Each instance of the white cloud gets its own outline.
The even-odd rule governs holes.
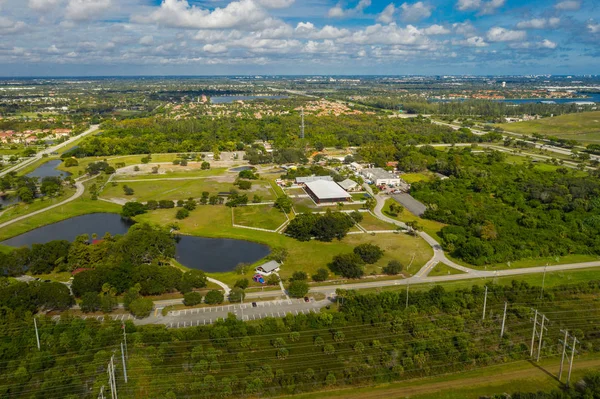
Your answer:
[[[66,9],[65,17],[70,20],[79,21],[84,21],[94,19],[100,16],[112,6],[112,0],[69,0]]]
[[[300,22],[295,29],[294,32],[297,36],[312,39],[335,39],[347,36],[351,33],[348,29],[341,29],[328,25],[319,30],[310,22]]]
[[[328,10],[328,17],[333,18],[341,18],[346,16],[351,15],[361,14],[365,9],[371,5],[371,0],[360,0],[358,4],[354,8],[344,9],[340,3]]]
[[[540,29],[553,28],[557,27],[560,23],[560,18],[553,17],[548,19],[542,18],[536,18],[529,20],[520,22],[515,26],[519,29]]]
[[[415,22],[429,17],[431,14],[432,7],[420,1],[413,4],[403,3],[400,7],[402,10],[402,20],[409,22]]]
[[[344,16],[345,12],[343,8],[339,4],[329,10],[328,12],[328,16],[331,18],[340,18]]]
[[[557,44],[547,39],[544,39],[542,42],[538,43],[538,44],[540,48],[555,49],[557,46]]]
[[[62,0],[29,0],[28,4],[29,8],[30,8],[36,11],[42,11],[46,12],[51,10],[55,8]]]
[[[145,46],[153,44],[154,40],[153,36],[151,35],[145,35],[147,36],[143,36],[139,41],[140,44]]]
[[[462,35],[466,36],[470,36],[475,34],[477,30],[476,29],[469,21],[464,21],[466,22],[458,23],[454,23],[452,26],[456,33]]]
[[[383,23],[388,24],[394,21],[394,16],[396,9],[395,5],[391,2],[379,15],[377,19],[377,21]]]
[[[565,0],[558,3],[554,6],[557,10],[568,11],[572,11],[579,10],[581,7],[581,1],[579,0]]]
[[[442,35],[449,34],[451,31],[445,27],[440,25],[435,24],[423,29],[423,32],[427,35]]]
[[[365,44],[382,44],[395,45],[418,46],[431,47],[434,43],[420,30],[414,26],[408,25],[404,28],[399,27],[394,23],[387,25],[376,24],[369,26],[364,29],[353,32],[350,36],[338,39],[338,42],[342,43]]]
[[[477,0],[457,0],[456,8],[462,11],[473,11],[478,10],[480,15],[490,14],[494,13],[497,9],[501,7],[505,4],[505,0],[491,0],[487,1]]]
[[[488,46],[488,44],[483,37],[477,36],[472,36],[474,37],[470,37],[465,41],[467,46],[474,47],[484,47]]]
[[[14,21],[6,17],[0,16],[0,35],[5,35],[18,33],[24,30],[28,26],[22,21]]]
[[[169,27],[180,28],[213,29],[242,28],[255,28],[259,26],[264,27],[281,24],[269,16],[265,9],[254,0],[245,0],[233,1],[223,8],[216,8],[212,11],[195,6],[190,6],[187,0],[163,0],[161,6],[150,14],[145,16],[139,15],[132,17],[133,22],[146,23],[155,23]],[[284,4],[280,2],[271,2],[271,6],[276,3]]]
[[[510,30],[500,27],[492,27],[487,33],[486,38],[487,36],[488,41],[493,42],[503,42],[523,40],[526,38],[526,32],[518,30]]]
[[[211,53],[223,53],[228,51],[228,47],[222,44],[207,44],[202,47],[203,51]]]
[[[53,44],[48,48],[47,52],[51,54],[59,54],[60,52],[60,51],[55,44]]]
[[[258,4],[266,8],[275,9],[283,8],[287,8],[291,6],[295,1],[296,0],[258,0]]]
[[[591,21],[587,24],[588,31],[593,34],[600,33],[600,23],[595,23]]]

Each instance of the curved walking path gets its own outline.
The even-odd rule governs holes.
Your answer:
[[[208,277],[207,278],[208,281],[218,285],[224,290],[225,297],[228,297],[231,290],[228,285],[218,280]]]
[[[85,188],[83,184],[84,181],[76,181],[75,183],[76,187],[76,191],[73,196],[66,199],[59,203],[50,206],[19,217],[10,220],[1,224],[0,223],[0,228],[3,228],[9,225],[17,222],[34,216],[48,211],[55,208],[59,207],[73,201],[83,195]]]

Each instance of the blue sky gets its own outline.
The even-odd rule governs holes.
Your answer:
[[[30,0],[0,0],[0,76],[146,75],[277,74],[506,74],[600,74],[600,3],[596,0],[442,0],[420,1],[358,0]]]

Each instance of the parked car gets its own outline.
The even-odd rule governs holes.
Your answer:
[[[310,301],[309,297],[304,297],[304,301],[306,302],[310,302]]]
[[[252,307],[255,307],[253,308],[257,307],[257,303],[256,302],[252,302]]]

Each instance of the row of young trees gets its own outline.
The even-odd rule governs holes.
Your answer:
[[[425,291],[412,290],[408,307],[405,291],[362,294],[352,291],[339,290],[340,309],[280,318],[268,318],[251,323],[243,322],[232,315],[209,326],[173,329],[158,325],[138,326],[126,321],[129,381],[125,385],[118,371],[119,397],[194,397],[217,398],[294,394],[338,387],[348,388],[474,370],[489,365],[528,359],[531,335],[530,308],[535,307],[550,315],[553,322],[544,335],[542,354],[560,360],[560,328],[567,328],[581,340],[580,354],[598,351],[598,311],[593,299],[600,291],[599,281],[592,282],[546,289],[540,300],[540,288],[517,282],[507,286],[489,285],[487,301],[488,316],[482,321],[484,290],[479,286],[450,292],[438,287]],[[80,398],[96,398],[101,385],[107,383],[105,366],[123,338],[121,322],[111,320],[101,323],[94,319],[83,320],[65,315],[58,322],[42,317],[37,320],[42,350],[37,349],[32,319],[28,313],[3,307],[0,317],[0,395],[9,397]],[[597,377],[573,384],[573,389],[552,397],[581,398],[594,397]],[[504,301],[509,301],[504,337],[499,337]],[[573,309],[586,309],[574,318]]]

